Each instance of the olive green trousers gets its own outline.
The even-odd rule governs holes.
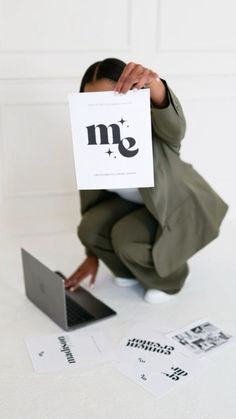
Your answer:
[[[136,278],[145,289],[158,289],[170,293],[177,293],[182,287],[189,272],[187,262],[177,270],[167,277],[160,277],[156,271],[154,266],[152,254],[152,249],[158,226],[157,222],[144,205],[137,204],[115,195],[109,199],[101,202],[83,214],[82,220],[78,228],[78,235],[81,241],[87,249],[88,254],[96,255],[112,272],[116,276],[126,278]]]

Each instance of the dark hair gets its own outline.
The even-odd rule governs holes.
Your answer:
[[[96,62],[89,67],[86,71],[82,79],[80,87],[80,92],[83,92],[84,90],[85,85],[90,82],[96,80],[104,79],[105,78],[114,81],[118,81],[118,80],[124,69],[126,65],[124,62],[118,59],[114,58],[108,58],[101,61]]]

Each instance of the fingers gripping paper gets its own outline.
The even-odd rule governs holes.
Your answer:
[[[154,185],[150,106],[150,89],[144,89],[137,92],[130,91],[124,95],[120,95],[113,92],[71,93],[69,98],[76,177],[78,189],[96,189],[119,188],[150,187]]]

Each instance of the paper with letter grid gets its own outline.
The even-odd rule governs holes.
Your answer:
[[[150,104],[150,89],[144,89],[137,91],[130,91],[123,95],[112,92],[76,93],[69,94],[69,98],[76,177],[78,189],[96,189],[150,187],[154,186]]]
[[[209,360],[195,359],[189,356],[182,350],[181,345],[159,332],[148,330],[143,324],[138,324],[129,330],[126,336],[122,340],[117,351],[117,357],[120,361],[115,365],[119,371],[150,392],[157,398],[160,398],[169,392],[183,385],[204,372],[207,366],[211,363]]]

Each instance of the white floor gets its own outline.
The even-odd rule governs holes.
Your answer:
[[[60,332],[59,327],[43,314],[27,300],[24,294],[23,277],[19,250],[22,245],[52,269],[59,269],[68,274],[78,265],[83,256],[83,250],[75,234],[8,237],[0,241],[1,251],[1,259],[0,328],[1,332],[0,349],[0,418],[5,419],[72,419],[77,418],[90,419],[94,418],[131,419],[155,418],[160,419],[236,419],[236,346],[231,346],[220,349],[213,355],[217,365],[208,369],[202,376],[159,400],[118,372],[111,362],[83,373],[76,371],[39,375],[33,371],[23,340],[27,336],[43,335]],[[236,336],[236,257],[235,250],[236,222],[226,220],[219,238],[191,260],[191,277],[182,292],[173,300],[158,306],[149,305],[142,300],[142,289],[138,286],[131,289],[120,289],[112,283],[110,274],[103,265],[93,292],[117,311],[118,315],[101,323],[100,326],[115,348],[125,332],[134,322],[143,321],[161,331],[167,332],[181,327],[195,320],[204,317]]]

